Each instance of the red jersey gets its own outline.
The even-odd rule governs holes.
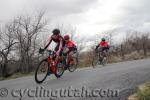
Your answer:
[[[108,47],[109,46],[108,42],[104,41],[101,41],[99,45],[99,46],[104,47]]]
[[[76,46],[73,42],[69,40],[66,44],[66,47],[69,48],[76,47]]]
[[[63,48],[65,44],[65,42],[62,36],[57,36],[56,39],[54,35],[52,35],[49,39],[47,44],[46,45],[44,49],[46,49],[51,43],[53,41],[57,44],[58,48],[58,50],[55,50],[59,52],[63,49]]]
[[[55,39],[53,35],[52,34],[50,41],[54,41],[56,43],[61,43],[59,42],[64,41],[62,36],[57,36],[59,37]]]

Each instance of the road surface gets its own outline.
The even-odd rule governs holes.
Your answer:
[[[39,85],[35,83],[34,78],[34,76],[27,77],[9,80],[4,81],[0,81],[0,100],[126,100],[127,97],[134,92],[134,90],[138,85],[143,83],[148,80],[150,80],[150,59],[145,59],[143,60],[129,61],[125,62],[110,64],[104,67],[96,66],[99,68],[94,68],[94,69],[91,67],[79,69],[76,71],[72,73],[68,72],[65,72],[62,78],[58,79],[57,80],[54,76],[48,77],[44,83]],[[115,95],[107,95],[110,94],[112,93]],[[65,90],[69,92],[64,92]]]

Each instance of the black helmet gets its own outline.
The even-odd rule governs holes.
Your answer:
[[[103,38],[102,37],[102,41],[105,41],[107,39]]]
[[[60,30],[59,29],[55,29],[52,31],[53,35],[57,35],[60,34]]]

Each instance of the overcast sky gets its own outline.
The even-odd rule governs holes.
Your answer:
[[[149,12],[150,6],[150,0],[0,0],[0,23],[4,23],[18,14],[22,13],[38,11],[39,10],[45,10],[46,12],[46,16],[50,19],[52,24],[63,23],[71,25],[77,28],[77,33],[83,35],[87,34],[92,35],[103,31],[116,29],[117,30],[121,31],[132,30],[146,31],[150,31],[150,10]],[[122,35],[120,32],[120,36]]]

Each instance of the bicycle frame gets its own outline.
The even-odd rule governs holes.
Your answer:
[[[49,68],[52,73],[55,74],[56,74],[57,69],[57,65],[58,65],[61,60],[67,68],[68,66],[68,64],[72,61],[71,58],[69,60],[67,56],[63,56],[62,54],[61,58],[58,56],[56,56],[55,52],[50,50],[46,50],[49,52],[49,57],[47,58],[49,65],[50,63],[50,68]],[[54,61],[54,59],[55,55],[56,57]]]
[[[105,51],[104,51],[98,50],[100,51],[95,52],[95,54],[98,58],[98,59],[100,62],[101,63],[105,56]]]
[[[50,65],[50,71],[55,74],[56,74],[57,68],[58,67],[56,67],[59,62],[59,58],[58,57],[54,58],[57,60],[54,61],[53,59],[55,55],[55,53],[53,51],[49,50],[48,49],[49,55],[49,57],[47,58]]]
[[[52,75],[50,74],[54,74],[57,78],[59,78],[63,75],[64,71],[64,69],[63,64],[61,64],[59,56],[58,55],[57,57],[55,52],[51,50],[47,50],[48,54],[49,53],[48,57],[46,57],[46,59],[41,60],[35,72],[35,80],[37,83],[41,83],[47,78],[45,77]],[[45,68],[43,72],[45,73],[43,78],[39,80],[38,77],[38,71],[43,71],[39,68],[44,68],[43,64],[45,64],[46,62],[46,70]]]
[[[105,54],[106,56],[106,51],[105,51],[100,50],[96,52],[96,56],[97,54],[99,58],[104,58]]]

